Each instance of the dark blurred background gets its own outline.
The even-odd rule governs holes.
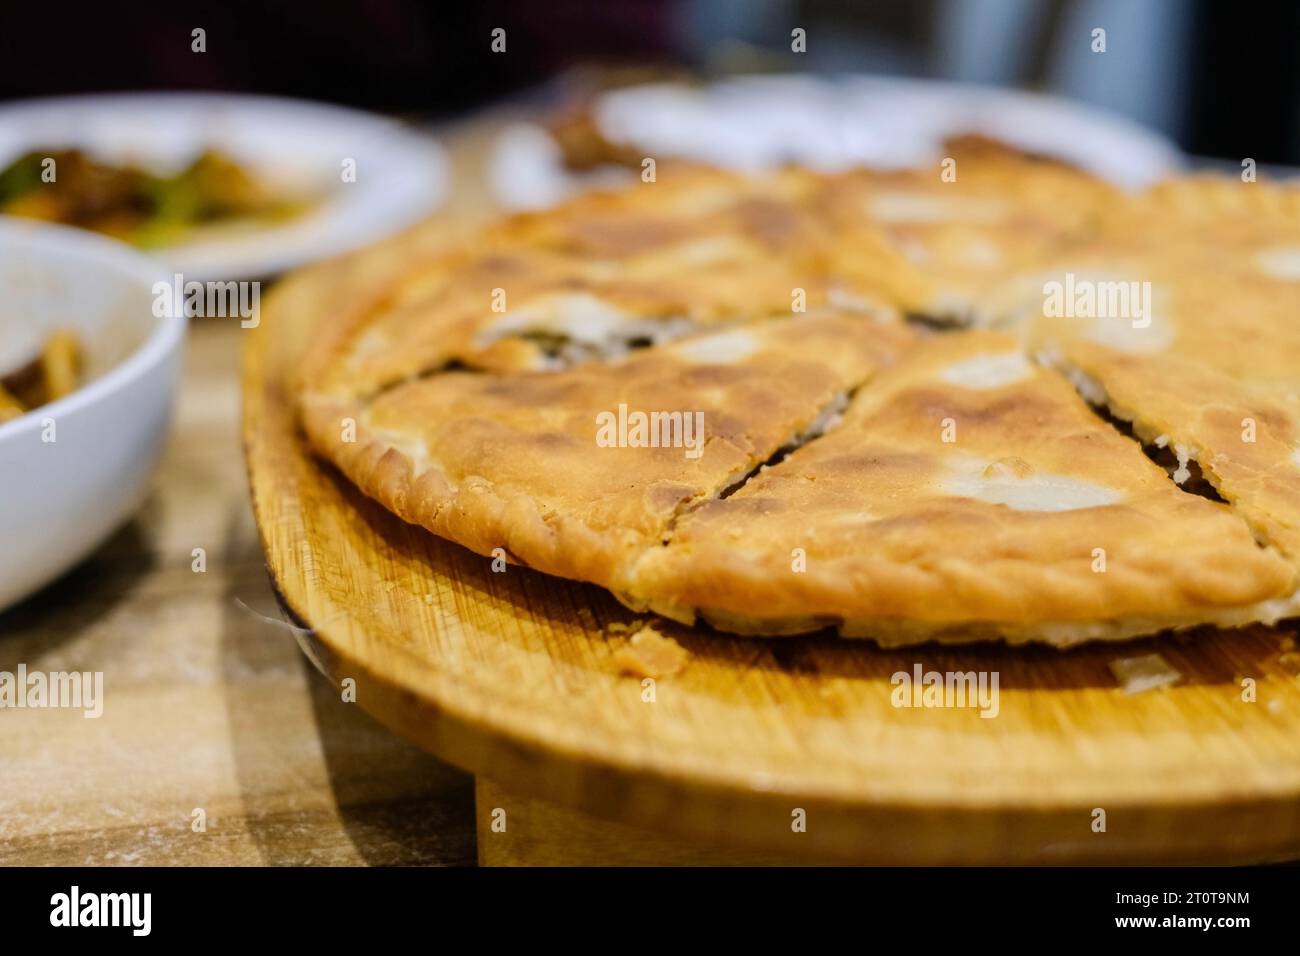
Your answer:
[[[934,77],[1050,91],[1114,110],[1171,135],[1186,151],[1208,156],[1300,165],[1300,4],[1211,0],[487,0],[480,2],[269,0],[202,3],[132,0],[120,3],[6,3],[0,33],[0,98],[128,89],[209,89],[299,96],[430,118],[449,117],[536,87],[580,64],[682,66],[706,76],[757,71],[854,72]],[[507,56],[492,54],[489,33],[495,26],[506,29]],[[790,30],[807,30],[807,54],[790,53]],[[1092,28],[1107,29],[1105,56],[1090,50]],[[205,29],[207,53],[191,53],[191,30]]]

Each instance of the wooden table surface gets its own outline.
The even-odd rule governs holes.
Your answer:
[[[145,507],[85,564],[0,618],[0,670],[98,670],[104,672],[104,713],[97,721],[70,710],[0,710],[0,864],[470,864],[475,856],[472,780],[396,737],[340,697],[306,662],[291,631],[263,620],[252,611],[278,619],[250,509],[238,428],[238,361],[243,335],[237,320],[200,320],[192,326],[173,436]],[[207,832],[194,832],[190,822],[196,807],[207,813]],[[192,571],[193,548],[206,549],[206,572]]]
[[[140,513],[76,570],[0,617],[0,670],[87,670],[104,672],[104,713],[97,721],[72,710],[0,710],[0,864],[278,865],[327,864],[471,864],[476,860],[472,778],[393,735],[339,695],[306,661],[291,630],[262,618],[279,619],[252,516],[239,433],[239,361],[245,334],[237,320],[207,319],[192,322],[173,432],[150,496]],[[481,157],[500,119],[444,132],[453,162],[453,185],[446,215],[479,215],[487,211]],[[206,572],[192,571],[194,548],[206,551]],[[206,814],[206,831],[196,833],[191,823],[198,808]]]

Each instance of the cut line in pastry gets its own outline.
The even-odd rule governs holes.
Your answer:
[[[833,626],[846,636],[871,636],[884,643],[1002,637],[1012,641],[1038,640],[1060,645],[1205,624],[1243,624],[1296,613],[1295,568],[1271,548],[1261,547],[1228,507],[1182,491],[1136,444],[1096,417],[1064,378],[1026,362],[1014,337],[969,331],[931,339],[860,389],[836,428],[796,450],[729,497],[698,502],[677,520],[668,546],[644,554],[622,598],[633,607],[689,622],[698,615],[720,629],[754,633],[795,633]]]
[[[914,338],[901,323],[864,322],[856,317],[829,315],[775,320],[696,336],[631,354],[622,361],[586,364],[556,372],[448,373],[394,387],[366,404],[323,394],[304,397],[305,425],[314,445],[363,490],[400,516],[486,555],[498,548],[530,567],[618,588],[630,564],[645,547],[657,546],[679,510],[691,502],[723,493],[777,452],[800,441],[842,405],[842,398],[902,352]],[[639,414],[678,429],[683,441],[648,444],[664,431],[635,434],[625,424]],[[602,423],[615,422],[614,442],[602,441]]]

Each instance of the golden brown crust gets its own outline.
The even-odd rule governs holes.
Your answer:
[[[677,520],[669,546],[646,552],[626,593],[648,607],[679,605],[735,615],[810,616],[829,622],[900,621],[962,624],[1090,621],[1142,616],[1196,624],[1200,610],[1247,605],[1289,596],[1296,588],[1294,568],[1274,551],[1262,549],[1227,507],[1180,491],[1138,446],[1092,414],[1064,378],[1026,364],[1020,369],[1017,341],[988,333],[961,333],[932,340],[860,391],[837,428],[756,477],[730,498],[702,502]]]
[[[974,135],[949,141],[944,159],[933,167],[894,171],[854,170],[826,178],[813,199],[814,208],[840,237],[830,270],[864,288],[880,290],[903,311],[953,323],[972,321],[983,289],[1047,260],[1064,246],[1093,230],[1122,198],[1117,190],[1062,163],[1030,156]]]
[[[313,330],[313,340],[305,350],[296,375],[297,391],[352,390],[345,378],[345,360],[355,346],[355,339],[370,325],[392,297],[394,288],[412,271],[443,260],[476,234],[470,224],[438,220],[428,221],[375,245],[335,259],[304,268],[287,280],[309,283],[313,289],[312,301],[318,313]]]
[[[662,164],[655,180],[619,192],[587,194],[547,214],[521,214],[492,225],[458,247],[402,273],[355,320],[337,327],[327,360],[315,364],[315,388],[366,395],[409,377],[455,363],[494,369],[543,368],[549,365],[541,339],[570,339],[598,353],[625,339],[645,338],[654,325],[678,335],[686,324],[701,326],[816,310],[850,299],[867,311],[885,306],[843,283],[832,283],[823,266],[831,237],[801,201],[816,180],[797,171],[757,180],[681,164]]]
[[[940,169],[819,176],[794,169],[760,179],[661,163],[659,182],[582,198],[553,211],[510,218],[452,246],[362,256],[339,284],[302,378],[301,413],[312,444],[363,490],[399,516],[477,551],[608,587],[632,606],[746,632],[793,633],[828,625],[887,643],[995,638],[1068,644],[1207,622],[1230,626],[1294,613],[1300,550],[1300,411],[1297,406],[1300,221],[1286,186],[1239,195],[1221,181],[1189,180],[1128,199],[1068,167],[969,139],[951,146],[957,179],[945,182]],[[1045,282],[1072,271],[1087,281],[1152,280],[1156,317],[1134,337],[1125,323],[1044,319]],[[1139,438],[1170,442],[1200,462],[1228,506],[1183,492],[1130,440],[1091,413],[1064,378],[1023,361],[1026,354],[1059,366],[1086,396],[1134,422]],[[629,410],[703,416],[708,442],[694,459],[677,447],[601,447],[596,415]],[[979,333],[914,339],[895,319],[895,309],[938,319],[1006,324],[1022,333],[1017,341]],[[833,421],[837,397],[858,388],[845,421],[757,474],[750,473],[803,433]],[[1248,448],[1239,438],[1245,418],[1258,426]],[[942,440],[944,421],[954,423],[956,442]],[[1206,253],[1216,235],[1226,251]]]
[[[317,389],[367,395],[416,374],[457,363],[491,369],[545,368],[554,363],[545,343],[558,338],[598,355],[633,340],[702,327],[831,307],[873,313],[893,308],[956,319],[966,317],[980,289],[1039,260],[1093,219],[1111,196],[1110,189],[1064,166],[1032,160],[1007,150],[968,146],[958,150],[957,179],[945,182],[942,170],[852,173],[826,177],[794,169],[755,178],[681,163],[660,163],[654,182],[639,182],[623,190],[587,194],[550,211],[509,216],[453,249],[386,278],[349,320],[334,323],[329,346],[319,349],[311,362]]]
[[[1160,242],[1163,228],[1150,227],[1145,235],[1134,230],[1125,242],[1094,243],[1059,259],[1053,266],[1006,285],[993,297],[989,308],[1018,322],[1030,350],[1072,375],[1089,399],[1129,423],[1144,441],[1172,449],[1184,459],[1197,461],[1205,477],[1263,539],[1300,563],[1300,322],[1300,218],[1288,224],[1251,221],[1237,230],[1190,224],[1188,230],[1210,229],[1222,238],[1213,258],[1204,245]],[[1128,286],[1135,302],[1149,299],[1142,315],[1042,316],[1044,283],[1066,283],[1067,277],[1076,288],[1110,282]],[[1228,189],[1244,191],[1263,184],[1213,185],[1209,202],[1195,213],[1208,224],[1214,196]],[[1177,189],[1195,191],[1191,183]]]
[[[320,393],[303,396],[304,423],[312,443],[363,490],[400,516],[486,555],[498,548],[515,560],[551,573],[621,588],[626,570],[645,548],[658,543],[676,513],[689,502],[720,493],[817,423],[818,417],[907,346],[913,337],[902,325],[831,315],[775,320],[740,329],[693,336],[671,346],[635,353],[621,363],[593,363],[558,372],[513,374],[451,372],[401,385],[368,402]],[[669,415],[670,447],[637,447],[615,443],[620,432],[602,432],[601,423],[637,415]]]

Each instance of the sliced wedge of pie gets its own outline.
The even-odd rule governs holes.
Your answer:
[[[1024,275],[988,297],[986,310],[1023,334],[1028,349],[1066,373],[1090,402],[1129,424],[1144,442],[1171,451],[1178,481],[1187,481],[1196,469],[1254,530],[1259,539],[1274,545],[1300,565],[1300,308],[1300,191],[1260,184],[1198,179],[1160,187],[1135,202],[1113,234],[1060,256],[1051,268]],[[1060,299],[1049,309],[1044,304],[1059,291]]]
[[[613,358],[639,346],[664,342],[709,326],[809,313],[828,307],[875,316],[895,314],[886,301],[849,277],[835,278],[829,270],[836,237],[810,206],[810,196],[821,180],[800,170],[757,179],[698,168],[663,165],[654,181],[617,192],[588,195],[547,213],[516,216],[489,227],[459,247],[416,264],[351,311],[337,316],[307,359],[304,381],[313,389],[364,396],[415,375],[454,365],[502,371],[555,369],[595,358]]]
[[[680,164],[660,164],[655,181],[578,198],[553,210],[511,217],[488,227],[453,250],[412,262],[403,274],[334,316],[304,364],[304,379],[312,388],[365,396],[409,377],[451,366],[509,370],[558,368],[594,358],[612,358],[637,346],[666,342],[700,328],[833,308],[873,317],[901,310],[946,321],[965,320],[984,289],[1051,257],[1062,244],[1099,220],[1116,195],[1109,187],[1060,163],[1029,157],[985,140],[969,139],[952,143],[954,180],[940,163],[925,171],[859,171],[826,177],[795,169],[754,177]]]
[[[1030,156],[978,137],[964,137],[946,144],[944,157],[929,168],[894,171],[856,170],[827,178],[813,196],[813,207],[838,237],[830,269],[833,275],[887,298],[906,313],[942,323],[962,324],[975,319],[980,296],[989,286],[1048,260],[1065,245],[1094,231],[1122,197],[1115,189],[1060,162]]]
[[[452,371],[398,385],[367,401],[319,392],[304,397],[305,425],[314,444],[366,492],[401,517],[484,554],[498,553],[540,570],[621,588],[628,569],[644,549],[658,545],[676,515],[686,506],[724,492],[778,452],[819,432],[844,406],[846,395],[895,358],[915,337],[901,323],[832,315],[778,319],[686,338],[671,345],[637,351],[620,361],[587,363],[562,371],[512,373]]]
[[[1261,546],[1229,507],[1183,491],[1131,440],[1097,417],[1063,377],[1030,364],[1013,337],[972,331],[932,338],[858,391],[839,425],[763,471],[730,496],[699,501],[676,520],[667,544],[642,556],[624,599],[682,621],[699,615],[721,629],[755,633],[794,633],[833,625],[849,636],[871,636],[883,643],[1004,637],[1010,641],[1041,640],[1063,645],[1207,623],[1240,624],[1295,613],[1296,569],[1271,548]]]

